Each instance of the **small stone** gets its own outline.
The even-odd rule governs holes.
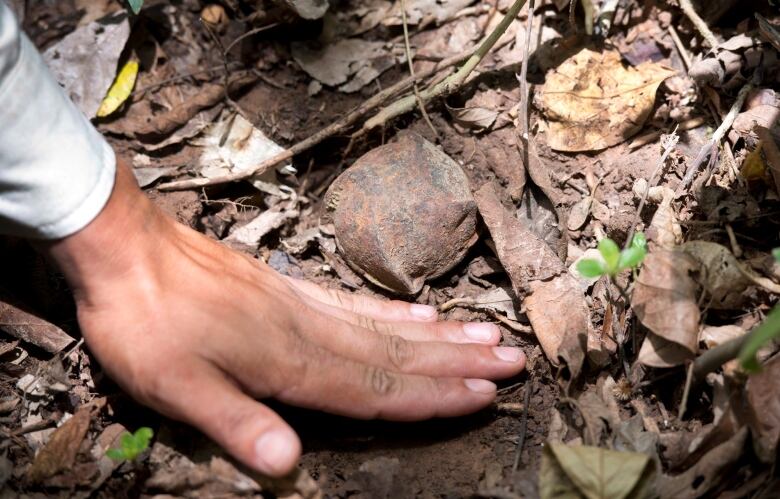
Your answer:
[[[354,165],[335,180],[325,197],[326,215],[334,224],[337,247],[349,265],[368,280],[384,289],[403,294],[414,294],[420,291],[426,281],[443,275],[457,264],[476,240],[477,208],[470,191],[467,177],[458,164],[435,146],[417,134],[408,134],[393,143],[375,148],[357,160]]]

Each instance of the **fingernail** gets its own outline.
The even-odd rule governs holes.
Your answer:
[[[491,393],[495,392],[497,388],[495,384],[490,381],[482,379],[464,379],[464,383],[467,388],[472,391],[480,393]]]
[[[498,327],[496,325],[489,323],[468,323],[463,325],[463,331],[466,336],[474,341],[485,342],[490,341],[494,334],[498,331]]]
[[[430,319],[434,318],[437,314],[437,310],[433,307],[428,305],[416,304],[411,304],[410,309],[411,315],[419,319]]]
[[[501,360],[514,363],[519,361],[523,355],[520,349],[512,347],[494,347],[493,350],[495,356]]]
[[[296,449],[287,431],[276,429],[267,432],[258,438],[255,444],[255,450],[259,467],[265,471],[277,475],[284,473],[292,466],[291,461],[297,460]]]

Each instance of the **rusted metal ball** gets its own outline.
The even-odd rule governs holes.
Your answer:
[[[360,158],[345,172],[336,179],[326,194],[325,203],[327,219],[333,222],[338,249],[351,267],[370,281],[390,291],[405,294],[417,294],[427,280],[441,276],[457,264],[476,240],[477,208],[470,191],[467,177],[458,164],[432,144],[416,134],[407,134],[396,142],[375,148]]]

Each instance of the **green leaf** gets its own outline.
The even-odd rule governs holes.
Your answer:
[[[140,11],[144,3],[144,0],[127,0],[130,7],[133,13],[137,15]]]
[[[106,456],[113,460],[118,461],[124,460],[126,459],[126,455],[125,454],[121,449],[111,448],[106,451]]]
[[[127,452],[132,450],[134,446],[134,440],[133,435],[128,432],[126,432],[121,435],[120,440],[121,449]]]
[[[584,497],[588,499],[643,499],[652,496],[656,471],[654,463],[647,454],[631,452],[620,452],[589,446],[570,446],[557,442],[549,442],[543,450],[539,482],[539,491],[542,499]]]
[[[641,248],[647,250],[647,241],[645,235],[640,232],[636,232],[632,238],[631,247]]]
[[[641,247],[632,246],[621,252],[618,264],[618,269],[621,270],[637,267],[643,260],[646,255],[646,250]]]
[[[775,248],[772,250],[772,254],[775,259],[775,260],[780,262],[780,248]]]
[[[598,245],[598,249],[605,261],[605,269],[608,274],[612,275],[617,272],[620,255],[620,249],[614,241],[608,238],[603,238]]]
[[[600,261],[593,259],[583,259],[578,262],[576,269],[583,276],[587,278],[592,278],[601,276],[605,274],[604,265]]]
[[[137,447],[141,452],[147,449],[150,441],[153,435],[153,430],[148,427],[141,427],[135,431],[134,437]]]
[[[750,372],[756,372],[760,370],[760,365],[756,357],[757,352],[770,341],[780,337],[780,306],[775,306],[763,322],[758,328],[751,333],[749,338],[743,346],[739,354],[738,358],[743,368]]]

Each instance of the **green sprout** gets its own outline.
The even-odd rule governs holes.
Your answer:
[[[152,429],[147,427],[142,427],[136,430],[134,434],[126,432],[120,436],[120,447],[107,450],[106,455],[110,458],[117,461],[133,461],[148,448],[151,439],[153,435]]]
[[[133,13],[137,15],[140,11],[144,3],[144,0],[127,0],[128,3]]]
[[[631,245],[627,248],[621,251],[618,246],[612,239],[604,238],[599,242],[598,249],[603,259],[603,262],[595,259],[583,259],[578,262],[577,267],[578,272],[585,277],[590,278],[598,277],[606,275],[612,278],[623,270],[635,268],[642,262],[646,255],[647,251],[647,244],[646,239],[643,233],[636,233],[632,239]]]
[[[770,312],[765,319],[755,330],[750,333],[740,351],[738,357],[740,363],[745,370],[749,372],[758,372],[760,369],[760,364],[756,356],[757,352],[767,343],[780,337],[780,306],[775,306]],[[773,248],[772,254],[776,260],[780,262],[780,248]]]

